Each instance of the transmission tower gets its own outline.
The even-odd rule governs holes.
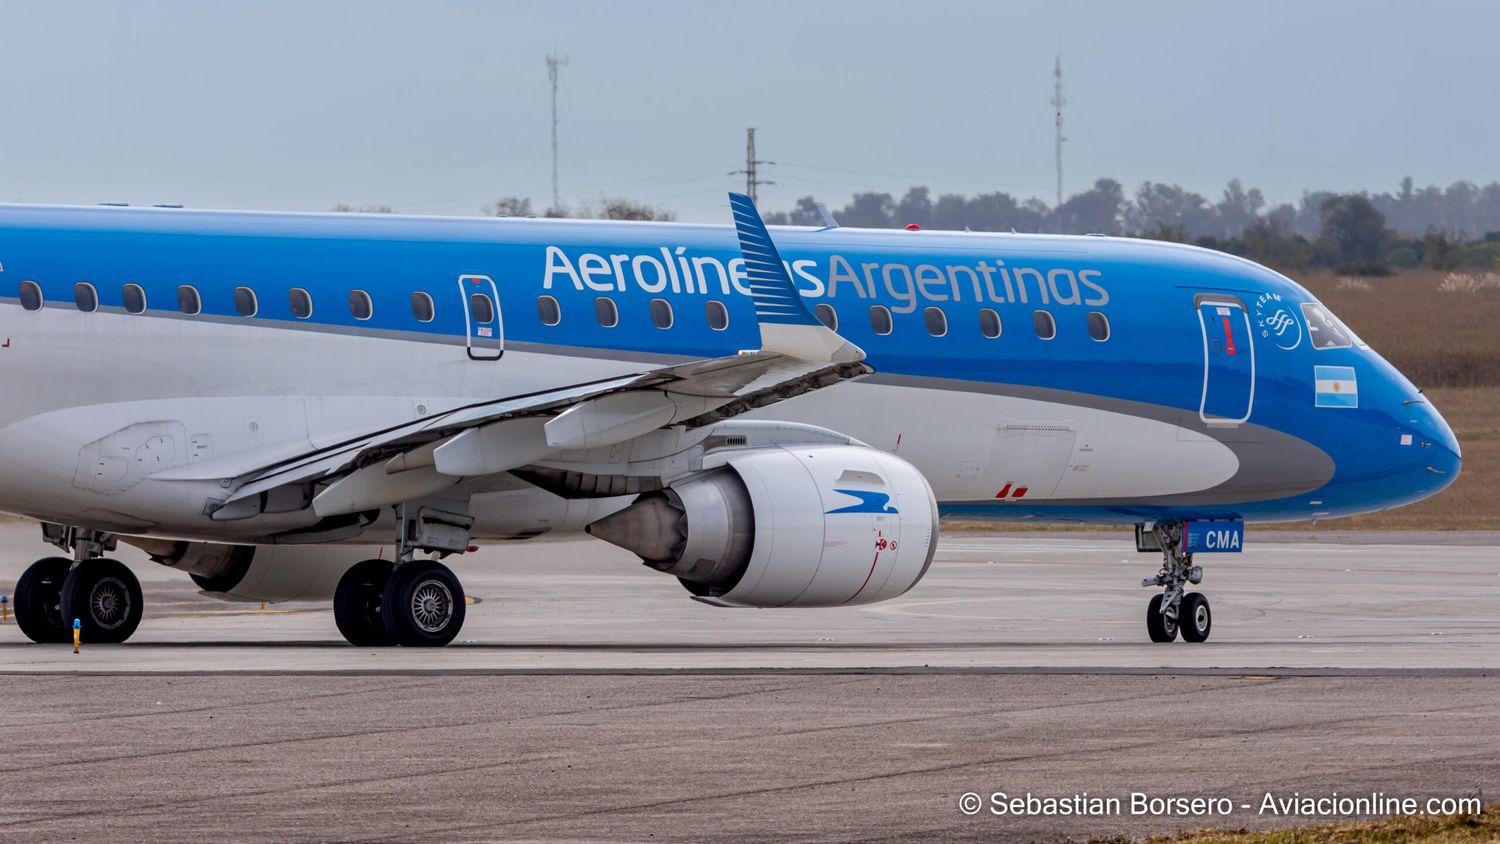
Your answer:
[[[568,64],[568,57],[558,57],[555,50],[546,59],[551,91],[551,142],[552,164],[551,176],[552,196],[552,208],[561,208],[559,189],[558,172],[558,117],[557,104],[558,72],[560,67]]]
[[[1063,199],[1063,146],[1065,139],[1063,132],[1063,107],[1066,102],[1063,93],[1063,78],[1060,55],[1055,60],[1054,79],[1054,92],[1051,102],[1055,109],[1055,137],[1056,193],[1055,213],[1057,217],[1057,227],[1060,232],[1062,227],[1061,210]]]
[[[762,185],[774,185],[773,181],[761,179],[758,175],[758,168],[763,165],[774,165],[775,161],[761,160],[757,159],[755,145],[755,128],[747,128],[746,160],[745,168],[741,170],[730,171],[728,175],[744,175],[746,179],[746,193],[754,203],[758,200],[758,187]]]

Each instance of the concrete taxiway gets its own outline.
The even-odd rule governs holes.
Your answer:
[[[1371,670],[1500,669],[1500,537],[1468,536],[1458,545],[1435,535],[1428,544],[1356,544],[1334,541],[1255,542],[1244,555],[1201,556],[1208,575],[1200,588],[1213,599],[1214,631],[1207,645],[1154,645],[1145,638],[1144,617],[1150,590],[1139,588],[1140,579],[1155,574],[1158,556],[1135,553],[1128,532],[1113,537],[1081,539],[1046,533],[952,534],[944,539],[928,577],[901,599],[869,606],[815,610],[734,610],[698,604],[671,578],[647,569],[625,551],[596,541],[490,547],[452,563],[474,603],[458,642],[442,650],[355,649],[343,644],[327,604],[237,605],[202,597],[185,574],[154,564],[124,546],[119,553],[140,575],[147,598],[145,621],[127,645],[88,647],[77,657],[66,647],[32,646],[13,625],[0,628],[0,671],[204,671],[657,670],[927,668],[962,669],[1324,669]],[[34,526],[0,525],[0,589],[8,590],[29,561],[48,552]]]
[[[1259,813],[1264,795],[1371,793],[1426,798],[1500,794],[1500,536],[1289,537],[1294,541],[1254,542],[1244,556],[1205,559],[1216,624],[1209,644],[1150,645],[1144,636],[1145,578],[1157,560],[1133,551],[1129,536],[951,533],[929,576],[907,596],[884,605],[821,611],[722,610],[691,602],[677,584],[599,542],[489,548],[454,565],[475,602],[459,643],[443,650],[357,649],[342,643],[326,606],[222,604],[196,594],[185,576],[122,553],[143,578],[147,620],[125,646],[39,646],[26,643],[12,621],[0,631],[0,837],[153,839],[386,840],[1056,840],[1059,836],[1144,835],[1203,826],[1262,827],[1307,821]],[[1060,797],[1084,793],[1124,800],[1127,811],[1100,816],[1024,817],[961,813],[962,794]],[[1131,795],[1228,797],[1236,808],[1227,818],[1130,815]],[[0,592],[45,548],[31,526],[0,524]]]

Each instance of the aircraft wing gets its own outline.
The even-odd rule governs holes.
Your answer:
[[[626,441],[663,426],[707,424],[873,372],[862,350],[816,320],[802,301],[754,205],[745,195],[729,194],[761,337],[761,347],[729,356],[665,366],[630,375],[468,405],[239,473],[229,484],[230,494],[211,515],[221,521],[307,506],[306,490],[316,485],[322,488],[310,502],[321,517],[416,498],[457,482],[457,478],[493,474],[522,466],[558,451],[596,447]]]

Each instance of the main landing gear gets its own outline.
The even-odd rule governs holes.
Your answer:
[[[1202,567],[1193,564],[1193,555],[1182,550],[1182,523],[1157,523],[1137,525],[1137,550],[1160,550],[1163,556],[1162,568],[1155,577],[1142,580],[1142,587],[1160,586],[1164,590],[1149,600],[1146,616],[1148,634],[1154,643],[1174,642],[1180,632],[1184,641],[1197,643],[1207,641],[1211,630],[1212,616],[1208,598],[1201,593],[1184,591],[1187,584],[1199,584],[1204,576]]]
[[[406,503],[398,507],[399,528],[396,561],[367,560],[356,564],[342,576],[334,596],[334,617],[339,630],[352,645],[366,647],[398,645],[436,647],[446,645],[456,637],[465,621],[466,598],[458,579],[448,567],[435,560],[414,558],[419,549],[445,555],[467,549],[472,520],[469,516]]]
[[[81,640],[90,643],[119,643],[129,638],[140,624],[143,610],[142,592],[137,578],[124,564],[102,556],[116,547],[116,538],[106,533],[49,524],[43,526],[44,538],[65,550],[73,552],[75,558],[49,557],[34,562],[23,574],[16,585],[15,608],[17,623],[24,634],[37,643],[65,643],[71,641],[74,618],[79,621]]]
[[[397,645],[434,647],[448,644],[456,637],[464,622],[466,606],[464,594],[457,578],[447,566],[432,560],[413,560],[396,565],[389,561],[373,559],[356,564],[342,577],[335,592],[334,613],[337,627],[351,645],[369,647]]]

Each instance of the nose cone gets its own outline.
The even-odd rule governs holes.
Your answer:
[[[1403,446],[1400,450],[1409,453],[1403,461],[1405,468],[1397,474],[1402,480],[1404,503],[1410,503],[1430,497],[1448,487],[1458,477],[1461,467],[1461,451],[1456,436],[1444,418],[1425,396],[1418,396],[1404,401],[1403,414],[1404,427],[1412,433],[1402,436]]]
[[[1431,403],[1424,400],[1417,418],[1417,428],[1427,437],[1428,467],[1429,471],[1443,473],[1447,479],[1445,486],[1458,476],[1462,461],[1460,445],[1452,429],[1440,413]]]

